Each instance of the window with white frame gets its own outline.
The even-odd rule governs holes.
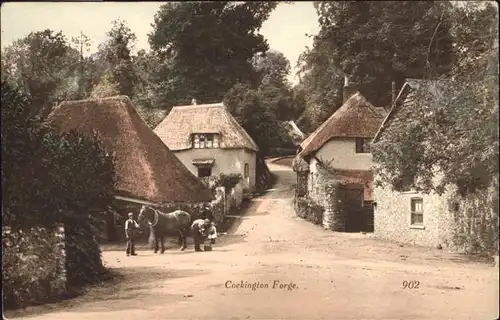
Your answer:
[[[198,133],[193,135],[193,148],[218,148],[220,140],[217,134],[211,133]]]
[[[424,216],[423,207],[423,199],[421,198],[411,198],[411,205],[410,203],[411,211],[411,225],[415,225],[419,226],[423,225],[423,214]]]

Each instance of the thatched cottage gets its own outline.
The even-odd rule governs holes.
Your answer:
[[[402,192],[393,191],[391,186],[376,186],[374,190],[375,210],[374,232],[377,237],[405,243],[433,247],[439,247],[455,249],[457,237],[464,239],[477,236],[481,236],[479,231],[474,236],[474,224],[479,222],[479,213],[494,217],[495,203],[498,209],[498,198],[496,202],[492,197],[495,192],[491,190],[468,196],[464,198],[457,195],[455,187],[448,187],[441,196],[433,192],[426,194],[409,189]],[[378,144],[384,142],[391,143],[391,137],[397,129],[403,127],[415,112],[416,108],[424,102],[417,97],[426,96],[425,105],[439,103],[440,99],[448,92],[445,81],[407,79],[393,104],[392,108],[383,122],[373,140],[373,148],[377,148]],[[468,209],[473,214],[471,219],[467,213]],[[485,208],[484,203],[489,203]]]
[[[325,180],[330,180],[332,176],[337,179],[346,181],[350,183],[359,183],[365,186],[362,200],[367,201],[372,200],[371,184],[372,180],[372,157],[370,153],[370,143],[385,115],[385,110],[374,106],[358,91],[349,96],[349,88],[344,88],[344,103],[340,108],[301,143],[298,154],[294,160],[294,169],[297,173],[297,196],[308,196],[312,199],[321,202],[324,196],[323,187]],[[328,177],[323,175],[321,168],[325,168],[328,173]]]
[[[153,130],[163,142],[193,174],[201,178],[216,176],[220,174],[242,174],[242,188],[252,192],[255,188],[256,182],[256,160],[258,147],[249,134],[245,131],[222,103],[196,105],[174,106],[167,117]]]
[[[146,204],[165,207],[171,205],[207,203],[214,199],[212,193],[197,177],[193,175],[163,143],[141,118],[138,114],[129,98],[125,96],[115,96],[110,98],[73,101],[65,101],[55,108],[49,116],[48,121],[63,131],[75,130],[81,133],[90,135],[96,132],[101,139],[108,152],[114,154],[117,178],[116,189],[116,199],[137,205]]]

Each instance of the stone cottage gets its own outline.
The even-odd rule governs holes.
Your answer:
[[[306,195],[317,202],[321,202],[324,195],[323,187],[326,180],[331,180],[332,175],[338,179],[354,183],[359,183],[365,186],[362,201],[372,201],[371,187],[372,177],[372,157],[370,153],[370,143],[385,115],[385,109],[373,106],[358,90],[350,95],[349,88],[344,87],[344,101],[342,106],[329,118],[304,140],[300,145],[299,152],[293,162],[294,169],[297,173],[297,195],[302,196]],[[329,174],[325,176],[321,168],[327,169]]]
[[[115,167],[117,178],[115,197],[119,202],[136,207],[143,204],[157,206],[164,208],[176,208],[182,205],[198,205],[211,202],[214,198],[210,189],[206,186],[184,166],[180,160],[170,151],[141,118],[135,109],[130,99],[126,96],[116,96],[102,99],[93,99],[63,102],[53,110],[49,117],[49,121],[63,131],[75,130],[81,133],[90,135],[96,132],[103,142],[104,146],[109,153],[114,154]],[[108,224],[112,231],[115,219],[111,213]]]
[[[308,198],[325,209],[322,223],[325,228],[337,231],[373,231],[373,212],[371,207],[372,195],[372,157],[370,151],[370,143],[386,113],[384,109],[373,106],[355,87],[346,83],[343,95],[344,99],[343,104],[338,110],[303,141],[293,162],[293,167],[297,175],[297,183],[296,196]]]
[[[424,194],[408,188],[401,192],[393,191],[390,186],[375,186],[374,191],[374,199],[375,203],[374,232],[377,237],[400,242],[424,246],[449,248],[455,251],[455,237],[468,237],[473,228],[465,227],[474,223],[474,221],[466,221],[464,212],[472,209],[475,214],[482,210],[491,211],[491,215],[494,216],[494,210],[498,210],[498,200],[493,199],[493,190],[463,198],[457,196],[456,187],[448,187],[442,195],[434,193]],[[379,143],[386,142],[390,143],[395,128],[404,126],[417,106],[423,103],[418,98],[421,94],[431,98],[425,104],[439,103],[440,99],[446,92],[446,81],[407,79],[393,104],[392,108],[383,122],[373,140],[373,148],[377,148]],[[493,204],[485,209],[481,207],[481,198]],[[380,168],[380,172],[375,175],[375,179],[383,172],[384,168]]]
[[[256,180],[256,160],[258,147],[249,134],[245,131],[222,103],[196,105],[198,104],[173,107],[167,117],[153,130],[163,142],[193,174],[201,178],[212,177],[222,174],[241,174],[243,179],[237,187],[249,192],[255,190]]]

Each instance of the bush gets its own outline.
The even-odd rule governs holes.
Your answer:
[[[294,200],[294,206],[296,214],[300,217],[317,225],[321,225],[323,220],[324,208],[317,204],[311,199],[307,197],[296,197]]]
[[[30,102],[28,98],[5,82],[2,82],[2,146],[3,224],[10,227],[13,233],[22,235],[30,232],[33,228],[44,227],[48,230],[53,230],[56,224],[64,224],[66,231],[66,264],[68,285],[77,285],[94,282],[102,272],[102,265],[99,248],[97,244],[98,228],[112,202],[115,179],[114,169],[112,159],[106,152],[97,136],[87,137],[74,132],[60,134],[55,129],[43,124],[38,118],[30,115]],[[22,267],[9,270],[15,274],[4,274],[4,276],[15,280]],[[16,254],[22,256],[26,253],[20,248]],[[4,292],[13,292],[13,288],[4,288]]]
[[[54,235],[53,230],[49,230],[42,228],[38,228],[34,229],[29,232],[11,232],[8,228],[3,230],[2,234],[3,260],[3,272],[2,285],[4,298],[3,303],[8,308],[19,307],[38,302],[47,302],[57,297],[64,290],[65,284],[64,278],[62,277],[61,266],[63,257],[59,249],[57,251],[58,240]]]
[[[221,174],[215,177],[211,177],[201,178],[202,182],[209,187],[214,195],[216,188],[221,187],[225,187],[225,192],[228,193],[243,179],[241,174],[230,173],[232,174]]]

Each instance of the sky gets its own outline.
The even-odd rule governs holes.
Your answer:
[[[125,20],[137,37],[136,50],[149,48],[147,41],[147,35],[152,29],[151,25],[154,15],[163,2],[11,2],[1,4],[1,44],[2,48],[32,32],[50,29],[63,32],[68,40],[77,36],[82,32],[92,39],[91,52],[96,51],[98,44],[106,39],[106,32],[110,30],[112,21],[118,19]],[[270,47],[283,53],[290,61],[292,68],[296,65],[297,59],[307,46],[312,46],[312,39],[305,34],[317,34],[319,27],[317,15],[312,2],[296,2],[292,4],[279,4],[268,20],[264,24],[260,32],[268,41]],[[288,79],[293,83],[297,83],[294,70]]]

